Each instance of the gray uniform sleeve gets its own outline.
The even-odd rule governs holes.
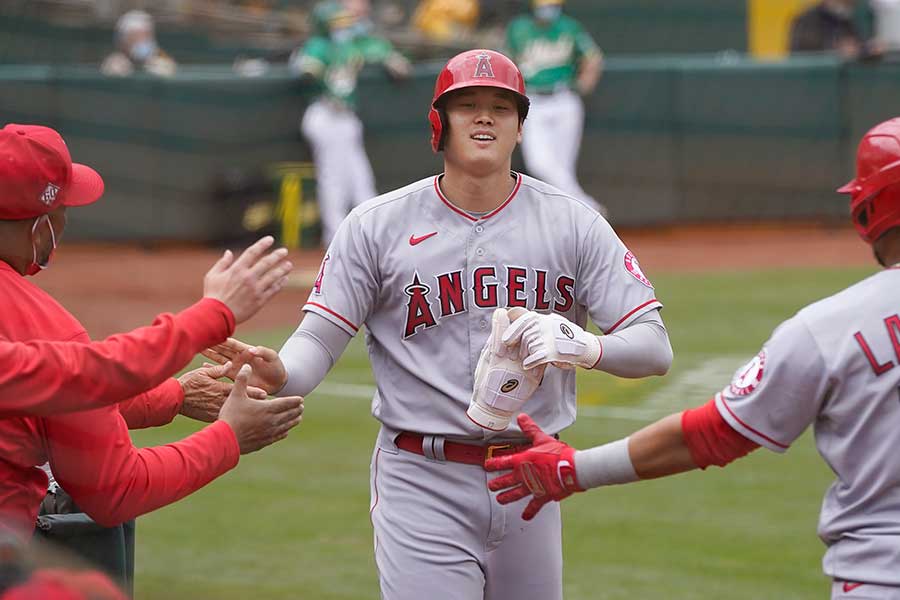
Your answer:
[[[308,313],[292,336],[287,340],[279,353],[288,375],[287,383],[278,393],[279,397],[295,395],[306,396],[321,382],[343,352],[352,338],[345,330],[328,320],[314,313]]]
[[[586,307],[591,319],[604,333],[609,334],[627,327],[639,317],[663,306],[656,298],[654,288],[642,271],[636,257],[621,241],[608,223],[598,215],[584,236],[579,260],[576,292],[579,302]]]
[[[735,373],[731,383],[715,396],[715,404],[721,416],[734,429],[749,439],[776,452],[784,452],[797,437],[815,420],[828,394],[830,379],[821,350],[804,322],[795,316],[778,327],[757,356]]]
[[[370,314],[378,293],[377,268],[372,250],[364,233],[358,210],[353,210],[341,224],[324,258],[318,275],[303,311],[316,314],[338,326],[353,337]]]
[[[629,326],[612,334],[601,337],[602,355],[595,368],[620,377],[639,378],[651,375],[664,375],[672,364],[673,354],[667,332],[657,309],[643,314],[629,324]]]

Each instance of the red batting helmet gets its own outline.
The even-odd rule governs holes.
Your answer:
[[[516,95],[520,120],[524,120],[527,115],[530,102],[525,94],[525,85],[523,76],[512,60],[499,52],[483,49],[476,49],[461,53],[449,60],[437,78],[429,118],[432,130],[432,147],[435,153],[442,150],[444,143],[445,120],[442,102],[446,94],[455,90],[472,87],[494,87],[509,90]]]
[[[857,154],[856,178],[836,191],[851,195],[850,207],[852,220],[859,235],[868,243],[874,242],[889,229],[900,226],[900,184],[900,152],[900,118],[894,118],[877,125],[866,133],[859,144]]]

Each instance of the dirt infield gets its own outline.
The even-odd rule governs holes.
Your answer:
[[[45,289],[81,320],[92,337],[96,338],[150,323],[159,312],[180,310],[201,296],[203,275],[219,256],[220,250],[200,247],[168,246],[152,249],[130,246],[85,244],[64,244],[55,256],[53,267],[35,278],[36,283]],[[812,224],[737,225],[677,227],[621,231],[621,237],[639,258],[647,274],[720,270],[746,270],[781,267],[873,265],[869,247],[862,243],[850,227],[835,227]],[[296,324],[300,310],[315,276],[322,253],[318,251],[295,252],[293,258],[296,268],[291,287],[280,294],[258,315],[239,328],[243,332]]]

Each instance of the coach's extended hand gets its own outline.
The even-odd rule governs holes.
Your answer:
[[[279,398],[263,401],[255,400],[247,396],[247,387],[251,374],[251,368],[245,365],[237,373],[234,386],[231,393],[219,412],[219,419],[229,424],[235,435],[242,455],[253,452],[286,438],[290,430],[301,423],[303,410],[303,398],[298,396]]]
[[[494,478],[488,482],[488,488],[492,491],[506,490],[498,495],[497,499],[500,504],[509,504],[531,495],[533,496],[521,515],[524,520],[531,520],[548,501],[560,501],[575,492],[584,491],[578,483],[575,471],[574,448],[544,433],[527,414],[521,413],[517,419],[522,431],[531,439],[533,446],[519,453],[488,459],[485,463],[485,470],[490,471],[510,470],[513,472]]]
[[[270,394],[275,394],[284,387],[287,377],[285,368],[277,352],[264,346],[251,346],[234,338],[228,338],[225,342],[216,345],[202,352],[202,355],[220,365],[231,362],[231,366],[223,375],[233,379],[244,364],[248,364],[254,369],[249,381],[250,385],[264,389]]]

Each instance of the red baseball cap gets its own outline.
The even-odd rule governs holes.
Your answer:
[[[61,205],[70,206],[81,206],[95,202],[104,193],[104,181],[96,171],[82,164],[73,163],[67,147],[60,134],[47,126],[8,124],[0,132],[0,220],[26,219],[48,213]]]

